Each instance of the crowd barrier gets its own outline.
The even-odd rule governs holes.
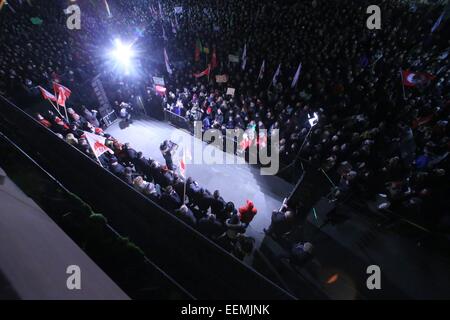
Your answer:
[[[137,244],[149,258],[195,297],[201,299],[291,299],[295,298],[277,285],[240,261],[167,211],[138,192],[108,171],[103,169],[93,160],[74,147],[64,142],[51,131],[44,127],[6,99],[0,95],[0,129],[46,170],[72,191],[92,206],[95,210],[104,214],[111,226]]]

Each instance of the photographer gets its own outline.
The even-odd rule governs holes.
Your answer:
[[[165,160],[167,168],[172,171],[174,170],[174,166],[172,158],[172,153],[177,149],[177,145],[171,141],[167,140],[166,140],[160,145],[160,149],[163,156]]]

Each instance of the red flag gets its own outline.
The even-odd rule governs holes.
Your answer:
[[[57,104],[62,106],[65,107],[65,101],[69,98],[71,94],[71,90],[64,86],[60,84],[53,82],[53,88],[54,90],[57,95]]]
[[[409,87],[423,86],[426,85],[436,77],[434,75],[424,72],[413,72],[409,70],[405,70],[403,71],[402,72],[403,78],[403,82],[404,86]]]
[[[57,98],[52,94],[43,88],[44,87],[38,86],[38,88],[39,88],[42,95],[44,99],[49,100],[56,102],[57,100]]]
[[[216,53],[216,49],[214,47],[211,59],[211,69],[215,69],[218,65]]]
[[[179,165],[180,173],[185,179],[186,175],[186,151],[187,150],[183,149],[183,154],[182,159],[179,160]]]
[[[193,76],[196,78],[197,78],[207,75],[209,76],[211,67],[210,63],[207,68],[203,71],[199,73],[194,74]]]
[[[166,94],[166,90],[167,90],[164,86],[156,85],[155,84],[155,89],[157,93],[163,96]]]
[[[112,150],[105,145],[105,137],[101,136],[85,131],[84,130],[84,135],[92,150],[94,154],[97,158],[100,157],[103,153],[108,152],[112,154],[114,153]]]

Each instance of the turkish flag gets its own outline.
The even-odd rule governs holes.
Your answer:
[[[85,131],[84,130],[84,134],[86,138],[86,139],[90,146],[94,154],[97,158],[106,152],[110,152],[111,154],[115,153],[112,150],[105,145],[105,137],[98,135]]]
[[[69,98],[71,94],[71,90],[64,86],[58,83],[54,82],[53,83],[53,89],[57,96],[57,104],[62,106],[65,107],[65,103],[68,98]]]
[[[49,100],[56,102],[57,100],[57,98],[52,94],[43,88],[44,87],[38,86],[38,88],[39,88],[42,95],[44,99]]]

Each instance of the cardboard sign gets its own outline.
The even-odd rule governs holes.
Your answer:
[[[216,82],[219,83],[224,83],[228,82],[228,76],[224,74],[222,75],[216,75]]]
[[[230,55],[232,54],[228,55],[228,58],[229,62],[238,63],[239,63],[239,57],[236,55]]]
[[[226,96],[227,95],[229,95],[234,96],[235,92],[235,88],[227,88]]]

